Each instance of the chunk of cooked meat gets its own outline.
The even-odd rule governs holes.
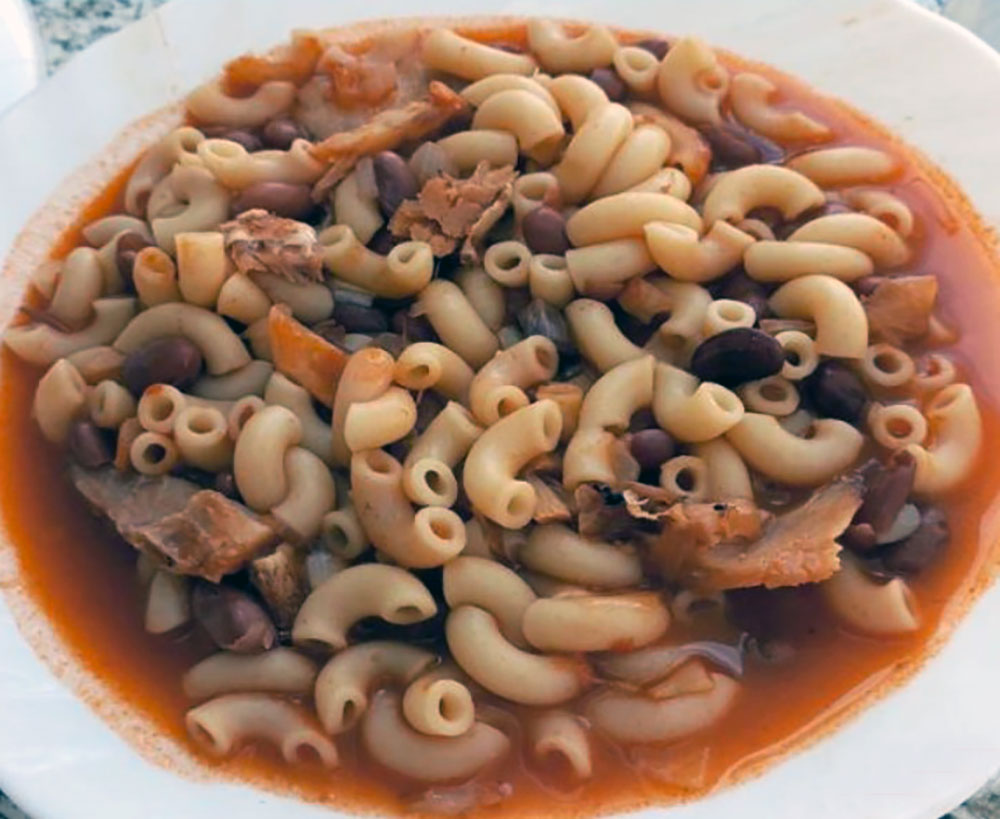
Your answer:
[[[484,159],[469,178],[461,179],[443,173],[429,179],[420,191],[417,199],[403,201],[389,222],[389,230],[394,236],[428,242],[435,256],[443,256],[452,253],[463,239],[468,240],[462,255],[471,255],[473,261],[478,260],[479,253],[472,241],[479,242],[505,212],[509,204],[516,172],[512,166],[491,169]]]
[[[277,534],[249,509],[212,490],[204,490],[191,482],[171,476],[150,477],[120,472],[111,467],[91,471],[74,466],[71,473],[73,483],[90,504],[110,519],[124,539],[168,569],[180,574],[197,575],[216,583],[226,574],[236,571],[277,541]]]
[[[192,611],[195,619],[219,648],[239,653],[256,653],[268,650],[276,644],[277,636],[274,625],[263,608],[246,593],[228,586],[196,582],[192,594]]]
[[[457,114],[464,111],[467,105],[462,97],[442,83],[435,80],[429,84],[427,98],[411,102],[401,107],[383,110],[352,130],[333,134],[312,147],[312,153],[318,160],[330,162],[330,167],[314,187],[313,193],[315,201],[322,201],[338,182],[348,174],[361,157],[397,148],[406,141],[421,139],[441,127]]]
[[[250,580],[265,602],[279,628],[284,629],[290,628],[298,611],[310,591],[305,569],[305,562],[302,554],[288,543],[282,543],[271,554],[254,559],[250,565]]]
[[[308,328],[292,317],[290,308],[285,305],[273,305],[269,312],[267,330],[275,369],[303,387],[318,401],[331,408],[339,379],[349,357],[347,353]]]
[[[315,32],[295,32],[289,44],[278,47],[263,55],[246,54],[227,62],[223,72],[224,87],[234,94],[250,93],[265,83],[275,81],[288,81],[300,86],[312,75],[323,49],[321,39]]]
[[[766,523],[769,516],[746,501],[717,504],[678,504],[673,512],[665,518],[665,527],[653,555],[674,578],[703,589],[716,590],[760,586],[774,588],[822,581],[832,576],[840,566],[838,537],[844,532],[862,501],[864,485],[860,475],[855,473],[816,491],[803,505]]]
[[[395,92],[398,76],[395,62],[375,54],[351,54],[335,43],[326,49],[319,61],[317,69],[329,75],[332,81],[331,91],[333,100],[338,106],[348,109],[376,107]]]
[[[310,225],[290,219],[276,216],[263,209],[254,209],[243,212],[233,220],[220,226],[225,238],[225,248],[236,269],[241,273],[270,272],[295,283],[303,283],[322,280],[322,258],[316,232]]]
[[[931,274],[893,277],[876,277],[866,280],[866,284],[874,288],[861,299],[868,318],[870,335],[896,345],[908,340],[922,337],[927,333],[938,290],[937,278]]]
[[[547,481],[536,474],[528,474],[524,479],[535,489],[537,500],[535,510],[532,518],[535,523],[570,522],[573,516],[565,489],[556,481]]]
[[[573,503],[577,510],[577,524],[579,532],[582,536],[605,540],[633,539],[638,532],[648,532],[652,528],[648,519],[638,518],[632,514],[623,494],[617,493],[605,486],[584,483],[578,486],[574,492]]]

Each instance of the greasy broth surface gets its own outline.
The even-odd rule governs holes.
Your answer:
[[[946,555],[911,583],[923,623],[917,634],[883,641],[849,634],[836,624],[811,587],[776,592],[744,591],[734,596],[743,622],[754,622],[766,635],[789,643],[796,649],[790,661],[770,665],[750,658],[740,698],[733,710],[707,733],[665,749],[634,749],[625,754],[595,739],[594,780],[567,792],[544,782],[537,767],[528,773],[514,753],[504,769],[483,780],[488,786],[500,783],[509,795],[500,811],[530,816],[602,812],[690,796],[751,770],[847,713],[863,693],[885,686],[903,670],[916,668],[941,626],[957,614],[961,593],[973,583],[997,541],[1000,465],[985,458],[975,480],[944,504],[953,533]],[[212,649],[193,637],[156,637],[145,634],[133,551],[106,524],[92,516],[64,476],[62,455],[44,442],[29,417],[32,392],[39,375],[3,349],[0,389],[0,427],[6,432],[0,452],[0,507],[16,545],[28,590],[79,660],[167,734],[184,742],[183,715],[189,705],[179,689],[182,672]],[[903,272],[934,273],[941,279],[940,315],[961,333],[956,355],[980,402],[988,443],[1000,435],[1000,368],[993,355],[1000,346],[996,274],[980,237],[970,228],[961,203],[944,201],[925,174],[910,161],[902,178],[889,187],[911,206],[918,221],[917,254]],[[263,785],[339,806],[398,811],[406,804],[393,791],[407,792],[402,782],[386,787],[388,774],[357,755],[355,734],[337,738],[343,766],[332,774],[318,768],[286,766],[267,748],[247,748],[234,759],[210,762],[216,769]],[[842,143],[876,145],[903,154],[850,111],[807,93],[801,85],[767,70],[795,105],[832,125]],[[81,216],[81,224],[113,209],[121,188],[121,178]],[[78,231],[69,231],[52,255],[63,255],[78,242]],[[669,635],[678,641],[705,636],[675,623]],[[496,37],[518,42],[518,32],[499,32]]]

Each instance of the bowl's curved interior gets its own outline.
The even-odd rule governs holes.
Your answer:
[[[831,5],[792,0],[612,3],[603,0],[546,6],[546,14],[599,20],[625,27],[697,34],[744,57],[767,62],[852,103],[917,146],[955,178],[990,225],[1000,221],[1000,157],[993,148],[1000,118],[987,103],[1000,97],[1000,57],[966,33],[900,0],[845,0]],[[1000,655],[994,636],[1000,623],[1000,588],[985,593],[948,643],[911,682],[843,728],[759,778],[672,811],[673,816],[690,819],[735,813],[748,817],[936,817],[962,799],[1000,763]],[[64,176],[94,157],[122,126],[171,101],[234,54],[271,45],[296,26],[335,25],[357,19],[413,13],[397,0],[371,0],[361,8],[335,8],[323,0],[215,0],[178,0],[84,54],[0,122],[0,249],[4,249]],[[223,812],[247,817],[328,816],[332,813],[238,785],[185,780],[144,760],[52,675],[33,654],[6,607],[0,609],[0,782],[36,816],[57,817],[180,816],[213,819]],[[531,14],[538,9],[526,0],[498,6],[481,1],[427,0],[422,14]],[[8,321],[23,282],[0,279],[0,326]],[[0,562],[0,585],[18,594],[16,571]],[[997,536],[996,508],[983,521],[984,537]],[[84,171],[98,181],[105,170],[95,164]],[[43,641],[45,623],[34,623]]]

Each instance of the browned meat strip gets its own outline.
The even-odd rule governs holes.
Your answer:
[[[212,490],[203,490],[194,484],[173,476],[149,477],[119,472],[110,467],[91,471],[73,467],[72,480],[88,502],[110,519],[124,539],[174,572],[200,576],[217,583],[223,575],[236,571],[276,542],[277,534],[258,517],[245,507]]]
[[[251,580],[265,602],[279,628],[286,629],[290,628],[298,611],[309,591],[305,570],[304,559],[290,544],[282,543],[270,554],[253,560],[250,565]]]
[[[262,209],[253,209],[242,213],[233,220],[221,226],[225,239],[225,248],[236,269],[245,274],[270,272],[296,283],[322,280],[322,259],[316,234],[309,224],[273,215]]]
[[[874,288],[862,300],[868,319],[871,336],[895,344],[921,337],[927,333],[938,290],[937,278],[931,275],[915,275],[894,277],[875,277],[865,280],[865,284]]]

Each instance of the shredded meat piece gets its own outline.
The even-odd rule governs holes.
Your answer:
[[[171,476],[151,477],[119,472],[110,467],[94,470],[73,467],[72,478],[77,488],[89,503],[109,518],[124,539],[168,569],[179,574],[196,575],[216,583],[225,575],[237,570],[276,542],[277,534],[250,510],[212,490],[204,490],[191,482]]]
[[[397,70],[394,61],[367,54],[357,55],[350,54],[337,44],[333,44],[323,53],[317,68],[331,76],[333,101],[339,106],[348,109],[377,106],[394,93],[397,83]]]
[[[308,594],[309,590],[303,556],[288,543],[282,543],[269,555],[255,559],[250,564],[250,575],[251,581],[267,605],[277,625],[282,629],[290,628],[298,611]]]
[[[396,211],[389,224],[389,230],[394,236],[429,242],[435,256],[448,255],[456,249],[460,240],[467,239],[463,254],[478,259],[478,251],[472,243],[474,233],[480,240],[503,214],[509,205],[516,170],[510,166],[490,170],[488,162],[482,160],[468,179],[461,179],[445,174],[434,176],[425,183],[416,200],[404,200]]]
[[[882,277],[867,280],[869,285],[874,285],[870,293],[861,298],[868,318],[870,334],[874,337],[879,337],[892,344],[900,344],[904,341],[921,337],[927,333],[938,290],[937,278],[932,275],[914,275],[916,276]]]
[[[547,481],[536,474],[531,474],[524,477],[536,491],[537,502],[533,516],[533,521],[540,524],[556,522],[568,522],[572,520],[573,515],[569,505],[569,501],[562,486],[556,483]]]
[[[615,493],[608,487],[582,483],[574,492],[573,503],[577,510],[577,524],[580,535],[606,540],[632,539],[639,532],[645,532],[651,528],[648,521],[633,515],[622,494]]]
[[[318,401],[331,408],[339,379],[349,357],[347,353],[294,319],[287,305],[273,305],[268,316],[268,337],[275,369],[307,390]]]
[[[383,110],[353,130],[334,134],[312,146],[312,152],[316,159],[331,163],[327,171],[314,187],[313,196],[316,201],[322,201],[337,183],[347,175],[361,157],[396,148],[407,140],[419,140],[439,128],[457,114],[464,111],[467,105],[462,97],[442,83],[437,81],[429,83],[428,98],[411,102],[403,107]]]
[[[652,555],[669,576],[703,589],[718,590],[758,586],[774,588],[822,581],[832,576],[840,566],[838,537],[846,530],[863,497],[863,481],[858,472],[819,489],[801,507],[768,521],[770,517],[747,501],[718,504],[678,504],[665,519],[665,527]]]
[[[236,269],[241,273],[270,272],[296,283],[322,280],[322,259],[315,230],[308,224],[273,215],[262,209],[254,209],[245,212],[221,226],[224,236],[225,248]]]
[[[243,55],[227,63],[223,72],[224,87],[233,94],[250,93],[264,83],[274,81],[290,81],[297,85],[304,83],[313,73],[323,48],[319,36],[312,32],[296,32],[290,44],[279,47],[264,55]]]

